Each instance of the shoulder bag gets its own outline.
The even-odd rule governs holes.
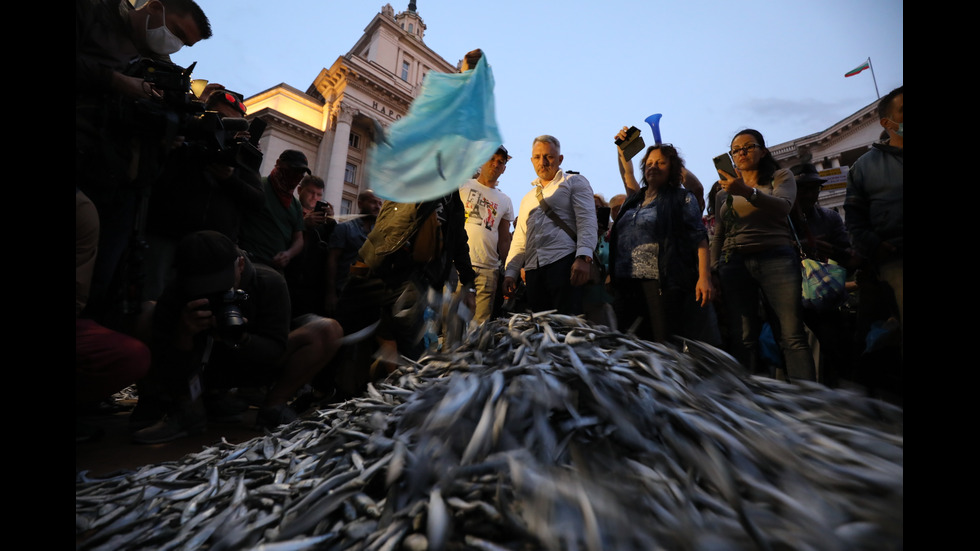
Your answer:
[[[821,262],[808,257],[804,251],[792,221],[788,216],[787,218],[797,244],[801,259],[802,287],[802,303],[805,308],[821,311],[828,310],[839,307],[847,299],[847,293],[845,288],[846,276],[846,269],[836,264]]]
[[[544,198],[543,194],[543,190],[541,186],[536,186],[536,197],[542,209],[546,215],[571,237],[572,241],[577,243],[577,238],[576,234],[567,223],[558,216],[551,208]],[[605,269],[602,264],[598,259],[597,251],[593,251],[592,262],[590,262],[590,272],[589,283],[594,284],[605,284]]]

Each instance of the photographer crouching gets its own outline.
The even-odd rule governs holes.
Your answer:
[[[153,362],[148,376],[140,383],[139,402],[130,419],[134,442],[149,444],[166,442],[205,430],[209,416],[229,416],[243,412],[247,405],[242,404],[238,411],[228,411],[227,390],[238,387],[270,387],[257,414],[257,426],[271,430],[298,417],[287,403],[330,362],[340,345],[342,330],[335,320],[309,315],[298,328],[290,331],[291,319],[287,286],[281,274],[268,266],[253,264],[227,236],[213,231],[200,231],[184,236],[175,250],[175,280],[164,289],[152,313],[152,335],[150,346]]]

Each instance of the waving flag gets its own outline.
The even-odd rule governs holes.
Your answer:
[[[372,145],[367,166],[371,188],[378,197],[398,202],[421,202],[441,197],[459,189],[494,153],[503,142],[497,126],[493,94],[494,82],[491,69],[482,55],[475,69],[460,73],[440,73],[432,70],[425,77],[420,95],[411,104],[408,114],[394,123],[379,143]]]
[[[865,70],[870,68],[870,64],[867,60],[857,67],[848,72],[843,76],[850,77],[858,74]]]

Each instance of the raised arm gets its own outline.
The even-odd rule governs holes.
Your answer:
[[[623,150],[617,146],[616,148],[617,152],[619,169],[621,177],[623,181],[625,189],[625,193],[628,197],[640,190],[640,186],[635,177],[631,160],[627,160]],[[622,140],[626,138],[626,134],[628,129],[624,126],[622,130],[615,137],[616,140]]]

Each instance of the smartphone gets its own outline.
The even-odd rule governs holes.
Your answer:
[[[645,144],[640,134],[640,130],[635,126],[631,126],[627,131],[626,138],[622,140],[619,139],[615,140],[616,145],[623,151],[626,160],[630,160],[640,151],[644,148]]]
[[[717,170],[724,172],[729,175],[732,179],[737,178],[737,173],[731,159],[730,155],[728,153],[724,153],[713,158],[714,164]]]
[[[314,207],[314,212],[326,212],[328,204],[328,203],[321,201],[317,201],[315,208]]]

